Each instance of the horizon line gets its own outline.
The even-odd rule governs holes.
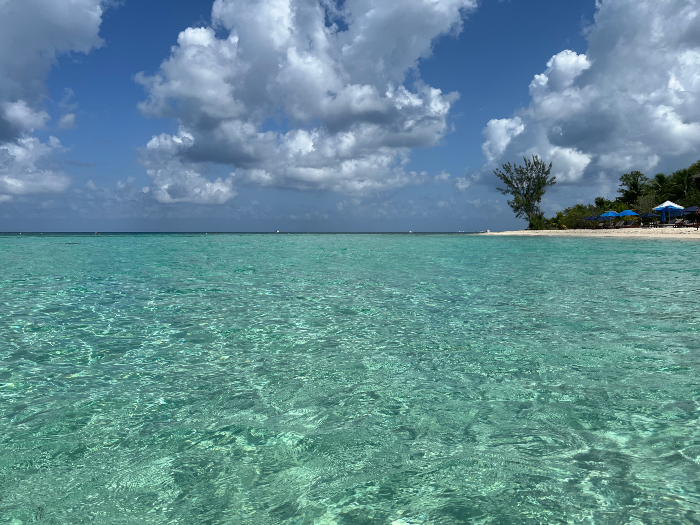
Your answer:
[[[150,235],[166,235],[170,234],[179,235],[206,235],[210,234],[217,235],[283,235],[287,234],[300,235],[308,234],[323,235],[449,235],[472,234],[486,233],[488,231],[484,230],[482,231],[378,231],[354,231],[350,232],[338,231],[290,231],[286,232],[274,231],[273,232],[267,231],[104,231],[102,232],[84,231],[14,231],[0,232],[0,236],[31,235]]]

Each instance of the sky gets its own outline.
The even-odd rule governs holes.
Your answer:
[[[466,231],[522,229],[527,223],[514,217],[493,173],[498,166],[537,154],[552,164],[558,183],[548,190],[541,205],[546,215],[599,196],[615,198],[620,175],[636,169],[650,176],[686,167],[700,157],[700,0],[181,0],[0,0],[0,231]]]

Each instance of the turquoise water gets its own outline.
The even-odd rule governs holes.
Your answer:
[[[382,235],[124,235],[120,236],[0,237],[0,523],[111,524],[337,524],[700,523],[700,244],[690,241]]]

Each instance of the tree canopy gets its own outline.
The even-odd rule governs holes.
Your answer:
[[[507,164],[503,164],[501,169],[497,169],[493,172],[503,183],[505,187],[496,188],[505,195],[512,195],[513,199],[506,201],[517,217],[527,219],[529,229],[541,229],[544,224],[544,216],[540,208],[540,204],[547,188],[556,183],[556,177],[550,177],[552,166],[551,161],[548,166],[539,156],[533,155],[531,160],[524,156],[524,166]]]
[[[638,171],[633,171],[630,173],[623,174],[620,178],[620,188],[617,190],[620,195],[620,200],[625,203],[633,206],[641,196],[647,194],[649,189],[649,180],[645,175]]]
[[[597,216],[609,210],[619,212],[626,209],[630,209],[641,215],[651,211],[656,206],[664,201],[669,200],[686,207],[700,204],[700,160],[687,168],[680,169],[669,175],[660,172],[650,179],[637,170],[620,176],[619,181],[618,197],[614,200],[609,200],[603,197],[596,197],[593,204],[577,204],[559,212],[553,217],[543,221],[546,228],[583,228],[591,225],[584,218],[591,215]]]

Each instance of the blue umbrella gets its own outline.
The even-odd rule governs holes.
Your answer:
[[[681,210],[684,208],[677,204],[670,201],[666,201],[660,205],[653,208],[653,211],[661,211],[662,215],[662,221],[666,221],[666,215],[668,212],[670,217],[671,210]]]
[[[692,211],[688,211],[684,209],[680,210],[676,209],[669,209],[668,213],[670,218],[677,217],[691,213],[692,213]]]
[[[644,218],[653,217],[659,217],[659,215],[649,212],[642,215],[640,216]]]
[[[613,211],[609,211],[600,215],[600,217],[618,217],[619,215],[619,214]]]
[[[617,215],[620,216],[638,216],[638,214],[630,210],[624,210]]]

